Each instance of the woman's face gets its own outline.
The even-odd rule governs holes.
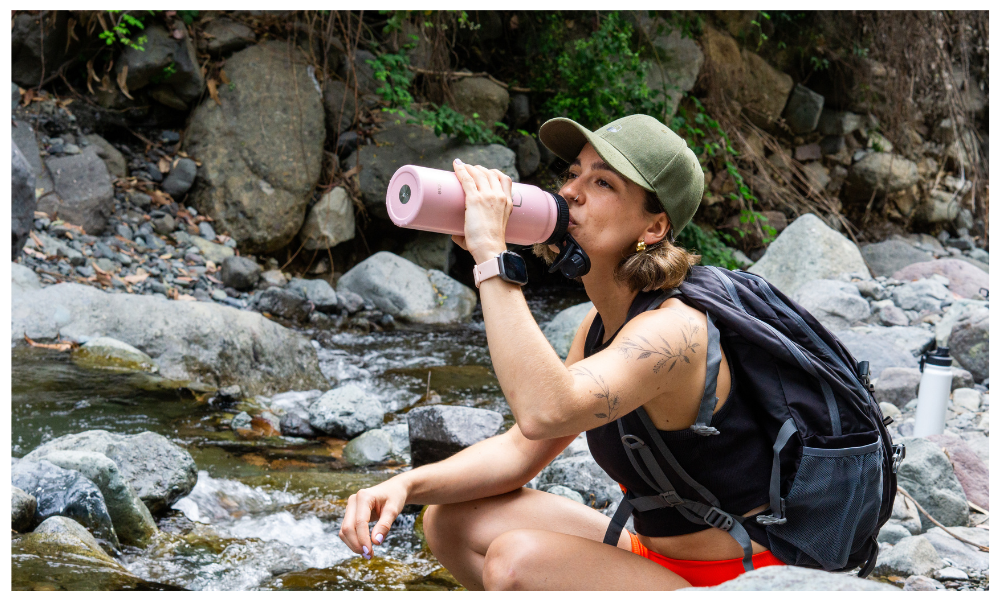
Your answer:
[[[559,189],[559,194],[566,199],[569,207],[570,221],[568,231],[591,257],[610,257],[616,263],[623,251],[634,247],[655,217],[644,210],[646,192],[640,186],[620,175],[598,155],[591,144],[587,143],[569,168],[565,184]],[[646,243],[650,244],[659,239],[652,239]]]

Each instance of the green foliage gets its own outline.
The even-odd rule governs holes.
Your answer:
[[[199,10],[177,10],[177,14],[182,20],[186,25],[191,25],[198,16],[199,14]]]
[[[426,19],[437,11],[427,10],[379,10],[380,15],[388,15],[386,23],[382,30],[382,34],[389,34],[396,31],[401,31],[403,23],[410,19],[416,21],[426,28],[435,28],[435,22]],[[476,30],[481,28],[479,24],[471,22],[466,11],[462,10],[447,10],[438,12],[451,16],[458,27],[462,29]],[[443,30],[448,30],[450,18],[440,22],[439,27]]]
[[[810,57],[810,64],[815,71],[822,71],[828,69],[830,64],[829,60],[825,58],[818,57],[814,55]]]
[[[113,25],[111,29],[101,32],[98,37],[110,46],[117,42],[124,46],[144,52],[143,44],[147,42],[147,36],[143,35],[134,37],[136,31],[143,30],[145,26],[140,17],[120,10],[107,10],[112,17]],[[145,11],[152,15],[154,11]]]
[[[757,51],[759,51],[761,46],[768,38],[768,37],[763,31],[761,24],[761,22],[756,19],[750,21],[752,25],[756,26],[758,35]],[[770,20],[771,18],[769,14],[763,11],[758,11],[760,17],[766,20]]]
[[[732,249],[727,246],[717,232],[707,232],[703,230],[696,224],[691,221],[676,238],[676,243],[685,248],[702,256],[701,264],[723,267],[729,269],[739,269],[740,265],[735,259]]]
[[[157,84],[166,80],[177,73],[176,63],[171,62],[161,70],[162,71],[150,78],[151,83]]]

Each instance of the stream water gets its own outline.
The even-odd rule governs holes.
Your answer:
[[[205,398],[183,390],[155,390],[139,375],[101,372],[78,367],[70,361],[69,354],[17,345],[12,350],[12,456],[20,458],[44,442],[63,435],[96,429],[132,434],[148,430],[162,434],[191,453],[200,471],[195,489],[157,522],[163,534],[147,548],[125,547],[117,559],[131,573],[151,583],[197,590],[367,590],[406,589],[445,590],[461,588],[423,545],[416,513],[402,514],[371,562],[354,554],[336,537],[348,496],[363,487],[375,484],[409,467],[395,465],[365,469],[348,468],[340,456],[344,441],[327,438],[314,440],[280,437],[244,439],[227,427],[235,411],[211,409]],[[491,367],[481,313],[477,312],[468,324],[435,330],[400,330],[367,334],[304,332],[314,342],[324,374],[342,383],[355,382],[384,401],[387,424],[401,421],[401,414],[424,402],[429,388],[434,401],[485,408],[504,414],[508,427],[513,421]],[[51,588],[52,577],[60,577],[59,587],[75,589],[108,589],[107,580],[72,561],[40,560],[14,552],[12,558],[12,588]],[[562,309],[586,300],[582,290],[528,290],[526,294],[534,317],[541,325]]]

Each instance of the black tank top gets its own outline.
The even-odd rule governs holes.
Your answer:
[[[771,466],[772,446],[754,418],[752,406],[739,386],[747,378],[731,363],[730,370],[732,377],[730,394],[723,405],[712,417],[711,425],[720,431],[716,436],[699,436],[691,429],[658,432],[683,469],[718,498],[722,510],[739,516],[767,502]],[[650,496],[656,493],[639,476],[626,456],[615,421],[586,432],[590,450],[596,461],[610,477],[638,496]],[[633,519],[636,532],[649,537],[678,536],[702,531],[708,527],[687,520],[674,508],[662,508],[644,512],[634,511]],[[598,313],[590,328],[584,353],[587,357],[606,348],[614,339],[618,332],[601,343],[604,332],[602,319]],[[625,324],[636,315],[649,309],[663,293],[655,291],[638,293],[629,310]],[[720,324],[721,343],[728,360],[733,360],[730,350],[750,345]],[[621,418],[626,434],[645,435],[647,431],[634,410]],[[753,522],[751,517],[744,526],[751,539],[769,548],[769,542],[764,528]],[[674,486],[682,497],[698,500],[697,493],[681,481]],[[653,455],[663,469],[669,466],[654,448]]]

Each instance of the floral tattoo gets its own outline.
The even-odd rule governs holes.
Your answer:
[[[690,365],[691,361],[689,355],[693,355],[701,344],[694,340],[700,329],[691,317],[686,317],[688,325],[682,328],[681,332],[683,343],[672,345],[665,340],[662,336],[658,336],[663,346],[654,345],[641,335],[625,338],[617,348],[628,360],[634,353],[638,353],[638,360],[645,359],[655,355],[660,357],[652,368],[655,374],[669,362],[668,372],[674,368],[677,362],[681,360]]]
[[[600,400],[604,400],[607,411],[595,413],[596,418],[614,420],[617,416],[618,410],[620,405],[619,396],[611,393],[609,388],[604,380],[602,376],[595,376],[588,368],[577,368],[573,370],[575,375],[588,377],[595,382],[599,390],[593,395]]]

